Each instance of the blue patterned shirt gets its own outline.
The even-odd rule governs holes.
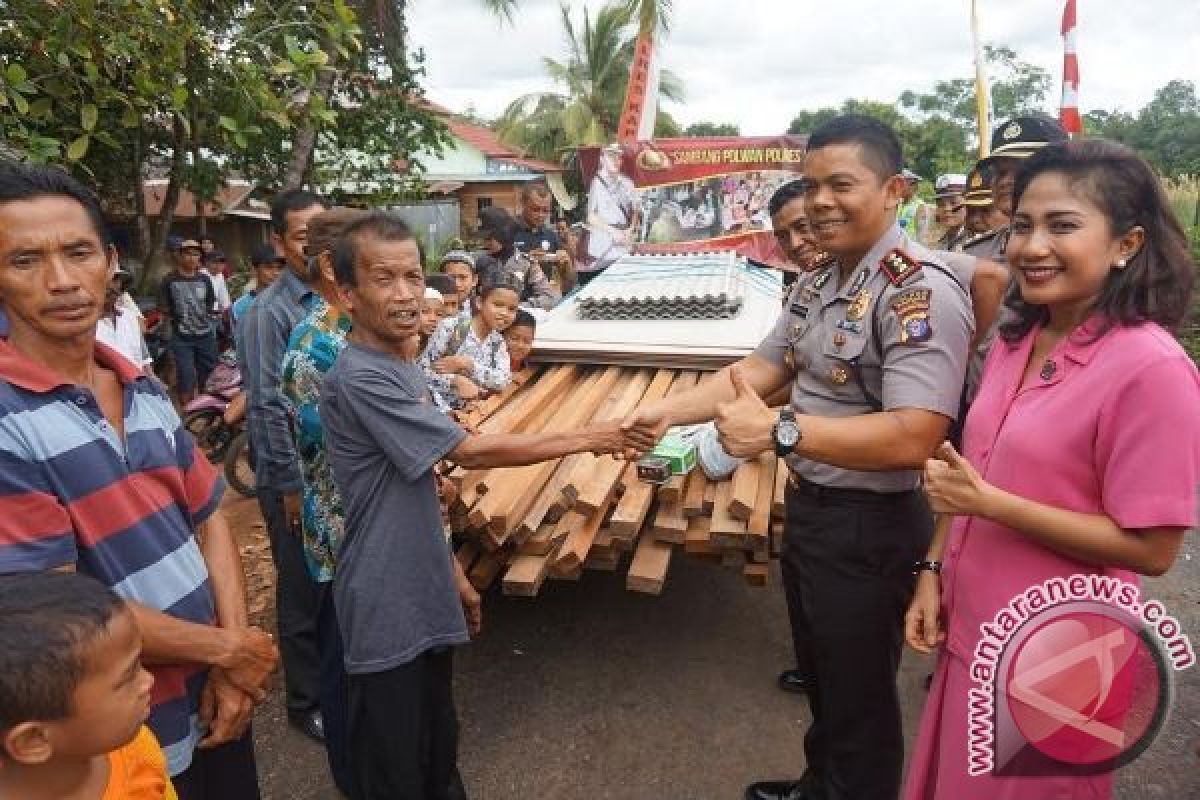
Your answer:
[[[315,582],[327,582],[333,579],[337,549],[344,534],[344,507],[328,461],[323,428],[319,411],[319,397],[324,377],[346,345],[346,336],[352,326],[349,316],[319,299],[310,314],[297,325],[290,336],[282,364],[281,390],[291,413],[292,429],[302,474],[302,525],[304,550],[309,571]]]

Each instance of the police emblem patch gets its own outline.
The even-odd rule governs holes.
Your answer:
[[[900,343],[909,344],[921,343],[929,340],[933,334],[929,313],[932,290],[927,289],[913,289],[897,295],[890,303],[892,309],[900,319]]]
[[[832,366],[830,373],[830,379],[833,384],[839,386],[845,385],[849,379],[849,374],[845,367],[839,364]]]
[[[1021,135],[1022,131],[1020,124],[1016,122],[1011,122],[1003,131],[1001,135],[1006,141],[1011,141],[1017,138]]]
[[[849,321],[855,321],[863,319],[869,307],[871,300],[871,293],[867,290],[863,289],[856,294],[852,300],[846,312],[846,319]]]

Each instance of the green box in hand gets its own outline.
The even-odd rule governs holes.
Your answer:
[[[691,440],[669,433],[655,446],[650,455],[656,457],[666,459],[669,464],[672,475],[685,475],[697,465],[697,450],[695,445]]]

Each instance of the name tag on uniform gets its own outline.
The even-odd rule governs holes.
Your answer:
[[[861,335],[863,332],[862,322],[850,320],[841,320],[836,323],[836,327],[842,330]]]
[[[809,307],[798,302],[795,302],[789,308],[789,313],[793,314],[801,319],[807,319],[809,312]]]

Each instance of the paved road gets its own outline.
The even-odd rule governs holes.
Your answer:
[[[734,573],[676,555],[662,597],[626,592],[622,574],[586,573],[580,583],[550,582],[537,599],[509,598],[495,592],[486,597],[484,637],[460,653],[456,666],[459,709],[462,722],[461,765],[473,800],[736,800],[749,780],[797,775],[801,768],[801,737],[809,717],[805,700],[777,692],[772,681],[789,656],[786,616],[776,570],[767,589],[748,587]],[[1149,752],[1122,771],[1119,798],[1200,798],[1200,760],[1193,751],[1200,741],[1200,667],[1181,674],[1167,727]],[[264,800],[311,800],[336,797],[325,776],[323,752],[286,727],[277,691],[256,720]],[[1200,565],[1193,536],[1170,577],[1149,583],[1147,593],[1162,599],[1200,644]],[[931,662],[908,652],[899,681],[910,739],[924,698],[923,681]],[[249,520],[246,503],[234,515]]]

